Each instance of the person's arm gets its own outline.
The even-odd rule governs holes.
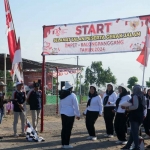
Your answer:
[[[136,110],[138,108],[139,102],[138,98],[135,94],[133,97],[133,102],[132,106],[129,106],[129,110]]]
[[[80,117],[80,113],[79,108],[78,101],[76,96],[73,96],[73,102],[74,110],[76,117]]]
[[[103,104],[102,99],[99,95],[98,97],[98,101],[99,107],[99,115],[102,115],[103,111]]]
[[[109,101],[107,102],[110,102],[111,105],[112,103],[112,105],[116,103],[117,98],[117,94],[115,92],[110,96],[112,97],[112,101],[107,100]]]
[[[33,90],[33,89],[29,91],[26,98],[27,103],[30,104],[30,99],[29,101],[31,93]]]

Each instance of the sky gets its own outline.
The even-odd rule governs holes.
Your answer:
[[[113,19],[130,17],[135,16],[146,15],[150,14],[150,0],[9,0],[14,23],[17,36],[21,38],[21,43],[22,57],[24,58],[41,62],[42,60],[41,54],[42,52],[42,45],[43,41],[42,37],[43,33],[42,26],[45,25],[66,24],[70,23],[87,22],[101,20]],[[142,76],[143,74],[139,64],[136,60],[140,52],[132,53],[119,53],[115,54],[95,55],[79,55],[79,65],[85,66],[84,71],[86,67],[91,65],[92,61],[102,61],[104,70],[109,67],[117,79],[117,85],[122,83],[127,84],[127,81],[130,77],[135,76],[139,79],[139,83],[142,84]],[[8,47],[6,33],[6,22],[4,6],[4,1],[0,0],[0,53],[8,53]],[[61,56],[54,56],[46,56],[46,60],[50,62],[61,63],[77,64],[76,56],[69,55]],[[68,81],[74,82],[75,75],[69,75],[65,76],[59,77],[59,81]],[[150,60],[145,72],[145,81],[148,81],[150,76]],[[84,79],[81,80],[84,82]]]

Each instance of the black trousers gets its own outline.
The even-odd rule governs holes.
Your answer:
[[[109,135],[113,135],[114,133],[114,126],[113,122],[115,114],[116,113],[114,113],[111,111],[115,109],[115,107],[104,107],[104,117],[106,128],[106,133]]]
[[[73,126],[75,117],[73,116],[70,117],[63,114],[61,114],[62,126],[61,137],[61,141],[62,145],[69,145],[71,133]]]
[[[147,109],[147,115],[143,122],[144,127],[145,131],[146,134],[150,136],[150,109]]]
[[[117,137],[119,140],[120,141],[126,141],[126,133],[127,125],[126,127],[127,123],[126,125],[127,119],[126,114],[124,113],[117,113],[115,118],[114,125]]]
[[[95,132],[95,128],[94,125],[99,115],[99,112],[95,111],[88,111],[87,109],[86,118],[86,127],[88,131],[89,135],[95,137],[96,136]]]

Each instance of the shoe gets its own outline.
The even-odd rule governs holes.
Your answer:
[[[69,145],[64,145],[63,147],[64,149],[68,149],[73,148],[73,146]]]
[[[119,144],[123,143],[121,142],[123,141],[117,141],[114,143]]]
[[[97,140],[97,137],[92,137],[92,140],[95,141]]]
[[[120,144],[125,145],[127,144],[127,141],[121,141],[123,142]]]
[[[143,138],[146,139],[150,138],[150,136],[146,134],[147,135]]]
[[[130,150],[130,147],[125,146],[120,149],[122,150]]]
[[[113,135],[108,135],[108,138],[113,138],[115,136]]]
[[[4,139],[2,138],[4,137],[0,137],[0,140]]]
[[[18,136],[23,137],[27,136],[26,135],[25,133],[22,133]]]
[[[140,150],[140,147],[136,148],[131,149],[133,150]]]
[[[105,134],[104,137],[108,137],[108,134]]]
[[[17,134],[12,135],[17,138],[20,136]]]
[[[85,139],[90,140],[92,139],[92,136],[90,136]]]

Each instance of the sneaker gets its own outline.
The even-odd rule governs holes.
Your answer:
[[[147,135],[143,138],[146,139],[150,138],[150,136],[146,134]]]
[[[130,150],[130,148],[126,146],[125,146],[120,149],[122,150]]]
[[[108,137],[108,134],[105,134],[104,137]]]
[[[95,141],[97,140],[97,137],[92,137],[92,140]]]
[[[12,135],[17,138],[20,136],[17,134]]]
[[[92,136],[90,136],[85,139],[90,140],[92,139]]]
[[[73,148],[73,146],[69,145],[64,145],[63,147],[64,149],[68,149]]]
[[[121,142],[123,141],[117,141],[114,143],[119,144],[123,143]]]
[[[127,141],[121,141],[123,142],[120,144],[125,145],[127,144]]]
[[[115,136],[113,135],[108,135],[108,138],[113,138]]]
[[[133,150],[140,150],[140,147],[136,148],[131,149]]]
[[[18,136],[23,137],[27,136],[26,135],[25,133],[22,133]]]

